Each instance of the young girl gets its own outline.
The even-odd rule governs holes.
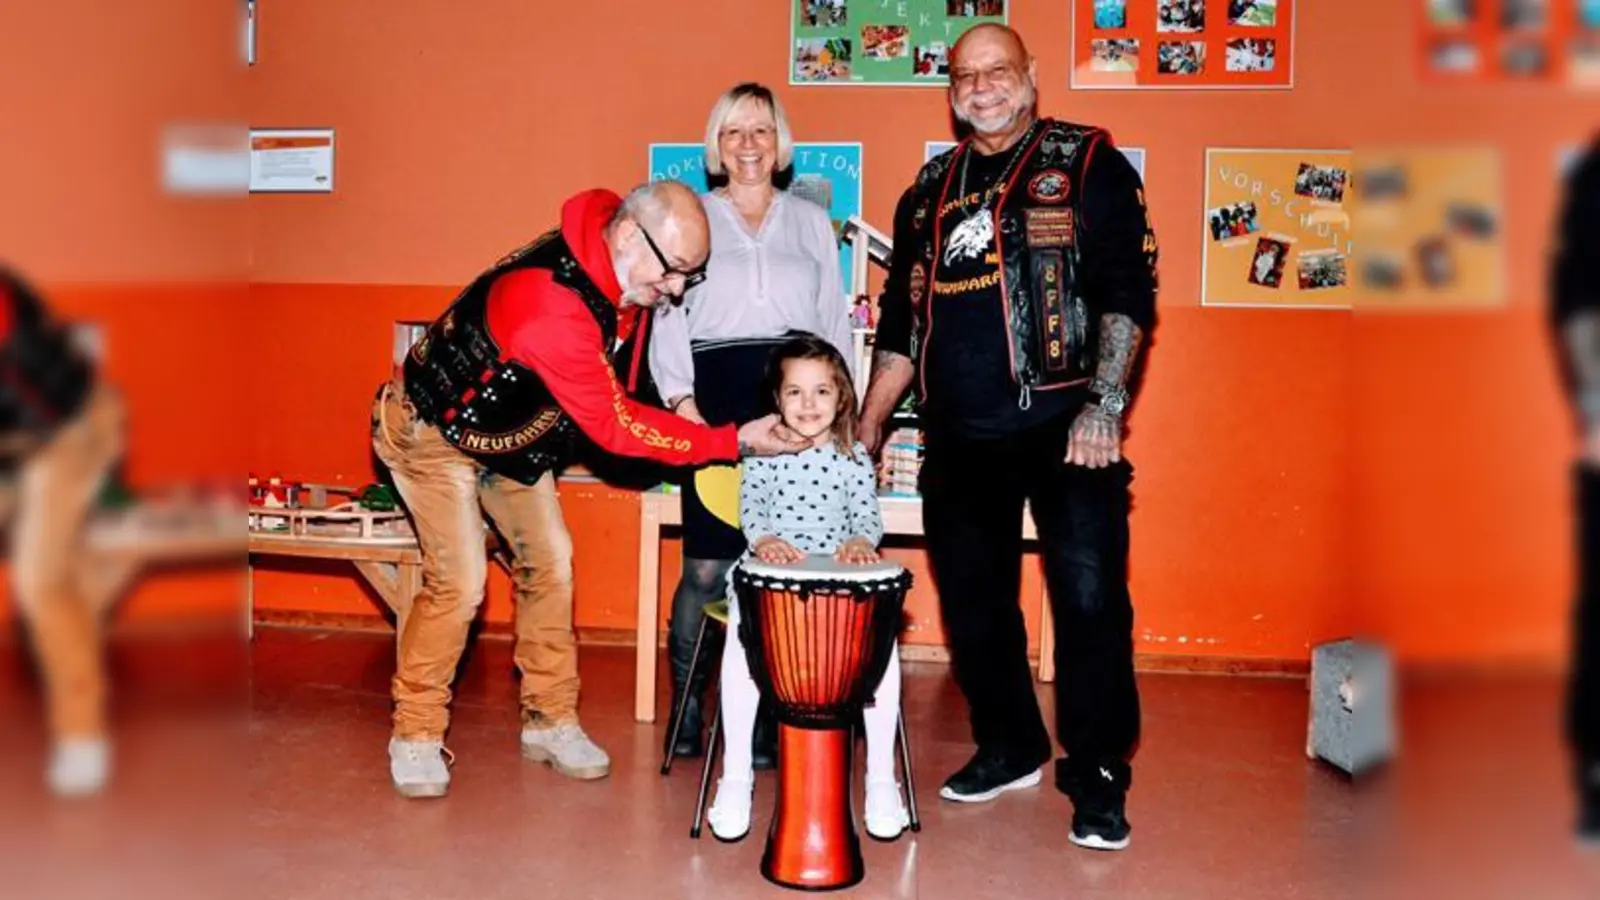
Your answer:
[[[844,563],[878,562],[877,545],[884,534],[873,468],[865,448],[854,439],[858,416],[855,392],[844,359],[830,343],[807,335],[790,341],[774,350],[766,378],[785,424],[815,442],[811,449],[789,456],[745,460],[742,479],[740,517],[751,555],[767,563],[797,563],[810,554],[827,554]],[[722,660],[720,693],[726,753],[716,798],[707,818],[714,835],[724,841],[739,840],[750,828],[752,793],[751,739],[759,698],[738,633],[737,601],[730,589],[730,618]],[[894,772],[895,735],[900,711],[900,676],[897,640],[886,671],[864,716],[867,749],[865,825],[870,836],[892,841],[909,825],[909,819]]]

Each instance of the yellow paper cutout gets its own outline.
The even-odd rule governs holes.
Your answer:
[[[695,488],[701,502],[712,515],[736,529],[740,528],[739,503],[742,468],[737,465],[713,465],[698,470],[695,475]]]

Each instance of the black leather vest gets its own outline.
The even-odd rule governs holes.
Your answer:
[[[486,323],[487,300],[497,277],[526,268],[550,270],[556,283],[580,296],[599,326],[604,348],[611,349],[618,333],[618,310],[586,274],[556,228],[506,257],[467,286],[410,350],[403,370],[407,394],[422,419],[436,426],[448,442],[495,473],[529,484],[580,455],[589,443],[570,417],[561,410],[545,383],[532,369],[517,361],[506,362]],[[643,354],[648,316],[641,316],[639,331],[629,343],[629,353]],[[631,369],[643,368],[642,360]]]
[[[14,274],[0,268],[0,304],[8,305],[9,331],[0,342],[0,432],[32,431],[47,432],[79,412],[83,407],[96,378],[93,364],[74,342],[68,327],[52,318],[39,297]]]
[[[1102,140],[1101,152],[1116,152],[1103,130],[1044,118],[1036,124],[993,213],[1013,379],[1019,387],[1019,402],[1026,404],[1028,392],[1087,382],[1094,374],[1099,321],[1078,289],[1077,200],[1090,154],[1086,150],[1095,140]],[[973,152],[968,141],[926,163],[917,176],[913,217],[915,260],[909,281],[913,316],[912,359],[920,365],[933,324],[933,286],[941,250],[937,213],[955,189],[952,181],[964,153]],[[918,392],[926,400],[926,375],[919,379]]]

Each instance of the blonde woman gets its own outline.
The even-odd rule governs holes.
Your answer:
[[[827,210],[785,190],[793,178],[793,138],[782,106],[769,88],[746,82],[725,92],[713,107],[705,133],[705,164],[712,189],[701,197],[710,225],[712,248],[705,282],[688,292],[683,306],[659,309],[649,352],[651,372],[663,401],[681,417],[703,423],[744,422],[765,405],[759,387],[772,350],[797,331],[822,337],[853,361],[849,300],[842,285],[837,239]],[[694,685],[685,685],[704,604],[724,594],[727,571],[747,548],[742,532],[709,512],[690,481],[683,493],[684,570],[674,597],[669,625],[674,715],[687,693],[687,708],[679,738],[666,752],[690,758],[703,753],[701,700],[705,678],[719,657],[717,646],[703,646]],[[754,767],[769,768],[775,763],[775,731],[764,709],[755,734]],[[751,754],[752,747],[729,748],[729,755]]]

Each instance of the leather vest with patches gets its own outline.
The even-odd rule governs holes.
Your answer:
[[[604,347],[611,348],[616,342],[619,315],[615,306],[589,278],[556,228],[511,254],[471,282],[413,346],[404,365],[406,393],[422,419],[436,426],[449,443],[493,472],[531,485],[547,472],[566,465],[588,448],[588,440],[560,406],[544,381],[524,363],[502,359],[502,349],[491,335],[486,318],[488,299],[495,280],[504,275],[524,269],[548,269],[557,284],[578,294],[599,326]],[[644,353],[643,329],[648,317],[644,317],[628,351]]]
[[[1098,138],[1101,152],[1115,152],[1104,130],[1044,118],[1036,125],[993,211],[1012,376],[1024,406],[1030,390],[1060,388],[1088,381],[1094,373],[1099,321],[1078,289],[1077,202],[1089,156],[1087,148]],[[972,152],[968,140],[925,164],[917,176],[913,217],[915,259],[909,281],[913,322],[911,352],[921,371],[935,317],[932,298],[937,261],[943,251],[936,214],[956,189],[953,181],[964,153]],[[918,380],[919,394],[926,400],[926,376]]]

